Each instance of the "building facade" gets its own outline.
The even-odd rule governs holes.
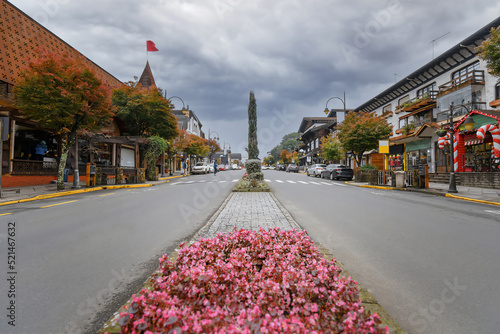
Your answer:
[[[485,61],[478,58],[476,47],[489,37],[490,30],[500,25],[500,17],[464,40],[360,106],[354,111],[372,112],[386,119],[393,127],[393,133],[390,139],[390,153],[385,162],[385,168],[389,170],[412,170],[427,165],[431,173],[448,172],[453,168],[457,172],[476,172],[493,171],[496,163],[494,154],[494,140],[492,134],[496,130],[492,127],[483,138],[478,138],[476,134],[481,127],[492,124],[498,129],[500,98],[499,79],[488,72]],[[453,154],[447,140],[436,133],[437,129],[450,129],[451,120],[455,143]],[[469,131],[463,128],[465,121],[470,115],[474,125]],[[453,164],[449,161],[453,155]]]

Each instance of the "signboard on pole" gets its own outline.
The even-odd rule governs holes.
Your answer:
[[[389,140],[379,140],[379,153],[384,154],[389,154]]]

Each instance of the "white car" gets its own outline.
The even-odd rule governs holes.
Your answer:
[[[322,170],[326,168],[326,164],[314,164],[310,166],[306,171],[307,176],[313,175],[315,177],[320,177],[322,172]]]
[[[191,173],[194,174],[205,174],[209,173],[210,167],[204,162],[199,162],[194,166],[192,168]]]

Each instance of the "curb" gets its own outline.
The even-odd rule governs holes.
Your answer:
[[[382,186],[362,185],[357,185],[349,181],[344,182],[349,185],[364,188],[369,188],[385,190],[407,191],[410,192],[417,192],[431,195],[440,196],[461,200],[474,202],[489,205],[500,206],[500,202],[496,202],[477,199],[466,197],[454,195],[448,193],[444,193],[435,191],[424,190],[420,189],[404,188],[386,187]]]
[[[3,202],[0,203],[0,206],[23,203],[28,202],[65,196],[82,193],[102,190],[115,189],[142,188],[156,186],[162,184],[168,183],[170,179],[178,178],[184,176],[174,176],[158,179],[164,182],[159,182],[155,184],[146,183],[142,184],[115,185],[98,186],[98,187],[80,189],[76,190],[65,191],[49,193],[49,194],[38,195],[34,197],[22,199]]]

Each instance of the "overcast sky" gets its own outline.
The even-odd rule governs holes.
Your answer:
[[[492,0],[463,1],[397,0],[384,1],[362,0],[343,1],[339,0],[193,0],[10,0],[13,4],[120,80],[128,81],[141,74],[148,58],[158,86],[167,90],[167,97],[178,96],[198,115],[206,135],[219,136],[221,145],[246,155],[249,91],[254,90],[257,104],[260,159],[280,142],[283,135],[297,131],[303,116],[324,116],[325,103],[331,97],[346,97],[347,108],[356,108],[407,75],[424,65],[436,56],[458,43],[497,17],[500,12],[500,3]],[[160,52],[146,52],[146,40],[152,40]],[[327,104],[330,109],[343,107],[339,100],[333,99]],[[183,106],[179,99],[171,99],[177,109]]]

